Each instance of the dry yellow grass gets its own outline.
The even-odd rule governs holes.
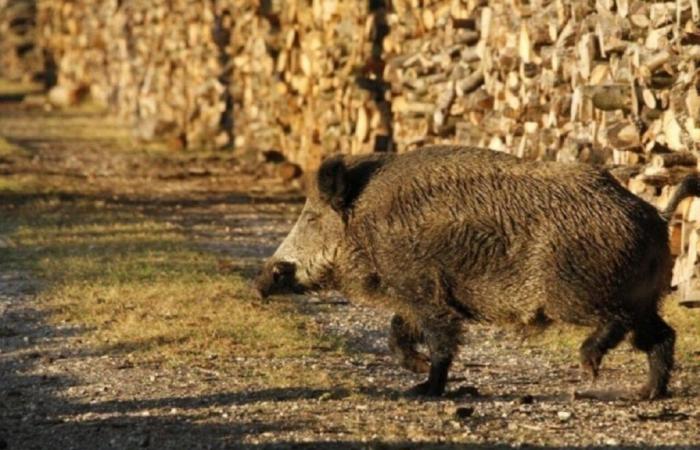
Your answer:
[[[39,83],[33,82],[23,82],[11,81],[0,77],[0,95],[8,96],[15,95],[23,95],[41,92],[43,90],[43,86]]]
[[[676,330],[677,335],[676,346],[676,358],[680,364],[687,365],[700,366],[700,310],[690,310],[679,305],[675,294],[671,294],[664,299],[661,316]],[[567,326],[554,326],[540,333],[532,336],[527,341],[534,346],[543,346],[555,350],[554,354],[560,355],[573,364],[578,361],[578,348],[591,330],[579,327]],[[630,347],[626,342],[620,345],[622,350],[613,350],[612,355],[623,353]],[[639,353],[639,359],[643,354]]]
[[[15,156],[23,156],[27,153],[18,146],[13,144],[6,139],[0,136],[0,157]]]
[[[338,348],[338,340],[318,333],[311,320],[295,312],[291,304],[279,303],[262,304],[254,298],[246,280],[241,275],[220,272],[215,256],[200,251],[182,231],[166,220],[149,218],[135,211],[107,207],[95,202],[62,203],[54,200],[35,200],[0,218],[0,233],[14,243],[0,265],[33,270],[43,282],[38,298],[50,308],[52,322],[66,322],[83,326],[91,343],[100,350],[126,352],[132,357],[177,364],[215,357],[222,360],[243,356],[296,356]]]

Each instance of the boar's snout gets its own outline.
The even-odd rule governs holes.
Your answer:
[[[265,264],[255,281],[254,286],[259,295],[263,299],[270,295],[279,294],[300,293],[299,285],[296,280],[296,265],[290,261],[271,261]]]

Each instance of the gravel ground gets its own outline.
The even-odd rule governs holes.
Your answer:
[[[648,403],[621,399],[615,393],[642,384],[646,370],[644,358],[624,343],[605,363],[600,380],[593,383],[582,379],[570,350],[544,349],[511,331],[481,326],[469,326],[465,343],[452,371],[448,395],[438,400],[409,398],[402,392],[422,378],[397,368],[385,348],[390,313],[362,307],[333,296],[299,298],[299,314],[310,314],[325,332],[344,337],[348,352],[287,360],[270,358],[237,358],[217,364],[216,369],[134,364],[118,354],[97,353],[84,343],[84,330],[46,325],[45,310],[34,297],[40,283],[25,272],[0,272],[0,449],[100,449],[104,448],[209,449],[342,449],[628,448],[700,449],[700,361],[682,365],[674,376],[671,399]],[[228,169],[217,162],[198,161],[205,170],[194,173],[183,167],[169,167],[176,183],[154,180],[142,166],[138,152],[117,157],[118,152],[91,141],[69,141],[49,135],[55,115],[22,110],[4,104],[0,110],[0,134],[18,141],[30,139],[36,156],[32,170],[70,171],[80,174],[101,174],[96,182],[104,187],[128,177],[129,185],[123,184],[125,199],[148,183],[151,192],[132,205],[147,211],[152,207],[178,224],[207,250],[250,273],[284,236],[300,207],[297,196],[278,186],[258,182],[255,189],[278,193],[242,203],[220,176]],[[257,369],[292,365],[301,373],[328,372],[337,381],[338,388],[318,389],[303,385],[272,389],[254,375]],[[187,191],[192,185],[209,189]],[[350,389],[343,380],[354,380]]]

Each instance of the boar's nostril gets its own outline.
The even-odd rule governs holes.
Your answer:
[[[274,282],[278,282],[285,278],[291,278],[294,276],[296,269],[295,264],[290,262],[284,261],[278,261],[273,264],[272,269],[271,267]]]
[[[291,262],[285,261],[279,261],[274,263],[273,267],[273,271],[283,274],[292,274],[295,272],[296,268],[295,264]]]
[[[281,294],[285,294],[295,292],[298,290],[296,279],[296,264],[285,261],[275,261],[266,263],[259,274],[253,282],[253,286],[262,300],[270,295]]]

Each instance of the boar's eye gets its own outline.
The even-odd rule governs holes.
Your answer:
[[[318,213],[309,211],[305,213],[305,219],[307,223],[312,223],[317,222],[320,218],[321,215]]]

